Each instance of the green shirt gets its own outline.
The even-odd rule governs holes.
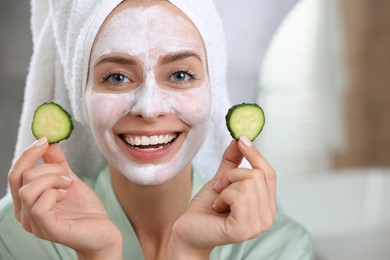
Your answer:
[[[271,229],[254,239],[240,243],[218,247],[213,250],[210,259],[214,260],[233,259],[231,260],[242,259],[255,260],[260,259],[273,260],[271,259],[302,260],[314,259],[311,240],[310,237],[304,228],[284,215],[279,213]],[[62,245],[39,239],[24,230],[14,216],[12,200],[9,194],[0,201],[0,260],[36,260],[77,259],[76,255],[74,251]],[[115,195],[111,182],[109,171],[106,169],[93,179],[85,179],[85,181],[96,193],[102,201],[111,219],[122,232],[123,240],[123,259],[130,259],[132,260],[143,259],[142,251],[132,226],[120,205]],[[198,174],[193,173],[193,182],[192,197],[197,193],[204,183],[200,178]]]

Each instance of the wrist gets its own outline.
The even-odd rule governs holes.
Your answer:
[[[195,246],[190,243],[185,241],[185,240],[175,236],[176,235],[171,235],[171,237],[168,243],[167,256],[168,254],[168,260],[180,260],[184,259],[189,260],[208,260],[210,257],[211,252],[213,248],[202,248]]]
[[[168,260],[180,260],[184,259],[189,260],[209,260],[211,251],[203,250],[201,250],[194,248],[183,247],[177,244],[171,243],[169,243],[167,252],[168,258]]]
[[[119,234],[114,241],[114,242],[102,249],[89,251],[88,252],[84,251],[76,251],[77,256],[79,260],[122,260],[122,237],[119,232]]]
[[[96,252],[91,252],[87,253],[81,252],[76,252],[78,259],[79,260],[122,260],[122,246],[118,247],[109,248]]]

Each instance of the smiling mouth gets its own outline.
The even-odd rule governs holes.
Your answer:
[[[163,149],[167,147],[173,143],[177,138],[180,135],[177,133],[173,133],[169,134],[161,135],[146,136],[144,135],[140,136],[128,135],[124,134],[120,135],[120,138],[130,147],[134,149],[147,152],[150,151],[154,151]]]

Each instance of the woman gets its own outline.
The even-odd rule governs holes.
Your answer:
[[[276,217],[275,196],[275,172],[258,151],[245,136],[226,145],[226,130],[220,126],[228,104],[224,81],[224,57],[217,56],[225,49],[218,35],[220,31],[211,28],[207,20],[214,19],[214,25],[221,26],[210,1],[195,1],[133,0],[129,1],[109,1],[97,7],[78,9],[78,4],[71,1],[52,1],[51,18],[54,42],[64,76],[65,86],[56,79],[54,89],[67,88],[70,93],[70,106],[77,122],[81,123],[79,132],[83,130],[82,124],[89,126],[97,145],[109,164],[99,174],[89,169],[87,175],[69,164],[68,157],[78,157],[68,149],[65,155],[59,145],[49,145],[46,138],[41,138],[25,149],[15,161],[9,175],[9,181],[13,204],[9,198],[3,199],[1,206],[0,239],[1,259],[73,259],[228,259],[312,259],[310,239],[304,229],[281,214]],[[78,20],[78,15],[87,17],[81,36],[71,33],[78,28],[68,21]],[[89,144],[87,139],[74,138],[64,143],[70,145],[79,142],[78,147]],[[247,159],[252,168],[238,168],[243,158]],[[202,183],[200,174],[214,176],[207,184]],[[222,157],[216,158],[216,152],[222,144],[226,148]],[[66,24],[54,14],[65,10]],[[17,249],[17,242],[27,246],[22,250]],[[199,151],[200,163],[193,159]],[[44,163],[35,167],[36,162],[42,158]],[[77,38],[72,49],[72,36]],[[212,169],[215,163],[219,164],[218,169]],[[72,66],[65,66],[70,59]]]

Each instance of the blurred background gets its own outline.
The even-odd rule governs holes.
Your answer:
[[[7,181],[7,176],[11,163],[15,146],[19,121],[23,99],[24,87],[29,62],[32,51],[31,33],[29,21],[30,17],[30,5],[28,0],[21,0],[17,1],[8,1],[7,8],[0,8],[0,31],[2,32],[0,36],[0,55],[1,59],[0,80],[0,166],[0,197],[6,193]]]
[[[390,188],[390,77],[390,1],[380,0],[257,0],[231,1],[215,0],[225,26],[229,54],[228,81],[232,103],[257,102],[264,108],[266,115],[266,126],[255,143],[278,172],[278,197],[279,209],[304,225],[312,235],[318,260],[368,259],[373,260],[390,259],[390,248],[387,244],[390,238]],[[26,0],[8,2],[7,7],[0,9],[0,52],[2,59],[0,98],[0,196],[6,193],[8,171],[12,161],[23,97],[24,84],[32,49],[30,27],[30,3]]]

